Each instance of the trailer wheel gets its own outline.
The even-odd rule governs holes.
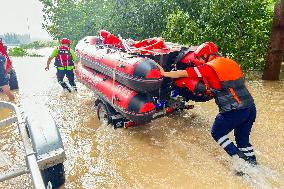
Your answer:
[[[48,188],[54,188],[54,189],[58,188],[64,184],[65,182],[65,174],[63,162],[48,168],[41,171],[44,183],[47,189]]]
[[[17,76],[15,71],[14,68],[12,68],[9,73],[10,75],[9,81],[9,85],[11,90],[19,89],[18,84]]]
[[[110,118],[111,114],[109,108],[104,103],[100,102],[98,105],[97,110],[97,114],[99,121],[100,119],[101,124],[109,124],[110,122]]]

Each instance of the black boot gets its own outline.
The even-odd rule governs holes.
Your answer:
[[[240,151],[236,154],[240,157],[239,158],[243,159],[250,164],[254,166],[258,165],[257,164],[256,157],[255,155],[251,156],[247,156],[241,151]]]
[[[240,151],[235,155],[232,157],[237,156],[237,158],[243,159],[246,163],[247,161],[247,165],[249,165],[253,167],[257,165],[256,157],[254,156],[247,156],[241,151]],[[234,172],[235,175],[238,176],[243,176],[247,174],[245,170],[244,172],[245,168],[243,171],[243,168],[242,168],[238,167],[240,168],[236,168]],[[244,166],[245,167],[247,166],[243,165],[240,164],[241,166],[242,167]]]
[[[63,89],[65,89],[69,92],[71,93],[71,90],[68,85],[64,82],[60,83],[60,85],[61,85]]]

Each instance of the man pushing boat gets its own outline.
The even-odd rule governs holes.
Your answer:
[[[215,141],[232,157],[238,157],[253,165],[257,164],[256,158],[253,147],[250,143],[249,140],[251,130],[256,117],[256,107],[253,99],[246,87],[244,77],[239,65],[234,61],[228,58],[218,56],[218,50],[216,45],[211,42],[206,42],[199,46],[195,52],[195,58],[201,63],[199,66],[189,67],[184,70],[165,72],[163,68],[158,64],[157,65],[160,69],[161,73],[164,77],[177,78],[202,78],[206,80],[204,83],[207,92],[212,94],[219,109],[219,113],[216,117],[212,127],[211,134]],[[236,145],[229,139],[228,134],[234,130]]]

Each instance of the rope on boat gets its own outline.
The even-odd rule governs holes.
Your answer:
[[[114,94],[115,86],[116,75],[115,72],[117,68],[117,67],[116,63],[115,66],[113,70],[113,75],[112,79],[113,77],[112,86],[112,104],[114,104],[115,96]]]

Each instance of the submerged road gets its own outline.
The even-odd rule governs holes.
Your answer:
[[[64,163],[66,174],[66,183],[65,188],[76,189],[110,188],[133,189],[210,189],[214,188],[218,189],[271,188],[284,188],[284,81],[268,82],[254,79],[247,83],[249,89],[255,99],[258,113],[251,135],[251,142],[254,146],[260,166],[256,169],[250,170],[250,176],[239,177],[234,175],[231,160],[210,136],[210,128],[218,111],[213,101],[202,103],[195,103],[195,108],[181,113],[155,120],[151,123],[128,129],[114,129],[109,126],[99,124],[94,107],[95,99],[91,91],[81,84],[78,84],[78,93],[64,93],[56,81],[55,68],[46,73],[44,69],[47,57],[37,58],[24,57],[26,58],[13,58],[19,81],[20,89],[16,94],[18,104],[39,104],[47,106],[58,124],[66,151],[67,159]],[[24,164],[23,150],[15,126],[0,129],[0,172],[2,173],[10,169],[14,169]],[[24,176],[0,183],[0,188],[9,188],[14,189],[31,188],[31,180],[29,176]],[[1,110],[0,119],[9,115],[9,111]],[[6,98],[0,95],[0,101]]]

